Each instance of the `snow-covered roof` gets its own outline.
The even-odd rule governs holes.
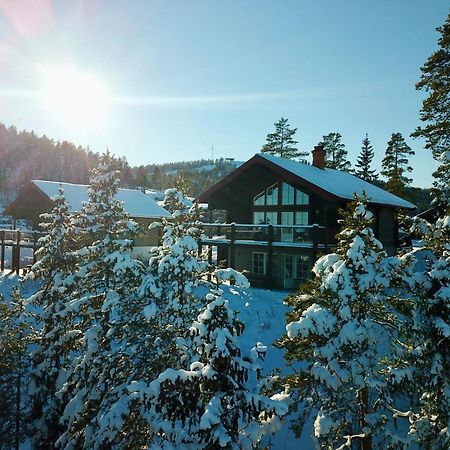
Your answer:
[[[123,202],[125,211],[133,218],[154,218],[171,217],[170,213],[165,209],[159,205],[150,197],[145,194],[141,191],[133,189],[127,189],[119,188],[117,195],[117,199]],[[88,185],[65,183],[41,180],[32,180],[32,183],[41,190],[44,194],[50,198],[58,194],[59,186],[63,186],[65,199],[70,206],[72,211],[79,211],[82,206],[82,202],[86,202],[89,200],[87,191]]]
[[[386,205],[402,208],[415,209],[415,205],[374,185],[346,172],[328,168],[322,169],[315,166],[288,159],[260,153],[257,155],[303,179],[319,188],[344,199],[353,199],[355,192],[358,196],[365,192],[371,203]]]

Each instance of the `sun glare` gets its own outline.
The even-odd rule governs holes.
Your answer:
[[[104,125],[108,112],[108,98],[106,86],[100,79],[91,74],[79,71],[71,67],[50,67],[39,65],[38,67],[41,77],[41,95],[46,109],[60,122],[65,126],[70,127],[85,127],[94,128]]]

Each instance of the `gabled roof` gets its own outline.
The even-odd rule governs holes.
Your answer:
[[[117,195],[117,199],[123,202],[125,211],[133,218],[159,218],[166,217],[170,219],[171,215],[167,210],[160,206],[151,198],[139,190],[119,188]],[[39,193],[43,195],[43,200],[48,199],[48,202],[54,196],[58,194],[59,186],[63,187],[66,201],[69,205],[72,212],[80,210],[83,202],[89,201],[87,190],[88,185],[66,183],[42,180],[32,180],[31,185],[38,189]],[[18,198],[10,205],[5,209],[4,214],[8,214],[8,211],[14,209],[14,205],[20,202],[20,193]]]
[[[320,195],[328,194],[327,196],[337,201],[338,199],[353,200],[354,194],[361,195],[365,191],[370,203],[400,208],[413,209],[417,207],[409,202],[361,179],[349,173],[328,168],[322,169],[315,166],[284,158],[263,154],[256,154],[243,165],[229,174],[213,186],[199,197],[199,201],[203,202],[207,202],[210,196],[221,189],[251,167],[258,164],[266,167],[286,178],[287,177],[289,182],[297,182],[306,186]]]

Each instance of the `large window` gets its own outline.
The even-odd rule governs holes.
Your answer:
[[[309,225],[309,220],[307,208],[309,204],[309,195],[289,184],[281,182],[273,184],[255,196],[253,202],[254,207],[253,216],[253,224],[265,224],[293,226],[294,225]]]

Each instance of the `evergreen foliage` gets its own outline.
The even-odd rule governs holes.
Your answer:
[[[133,239],[137,231],[137,226],[124,211],[122,203],[115,199],[119,182],[119,172],[111,168],[111,156],[107,153],[100,158],[98,168],[93,170],[89,190],[89,202],[86,202],[74,223],[76,232],[81,231],[85,246],[78,250],[79,265],[73,276],[77,281],[77,289],[65,302],[72,319],[67,332],[71,335],[77,335],[76,356],[68,369],[67,380],[58,394],[65,400],[66,406],[62,420],[65,430],[57,442],[60,447],[69,449],[76,445],[86,448],[100,448],[101,442],[96,438],[97,422],[97,414],[102,405],[109,402],[112,389],[117,383],[115,373],[121,362],[121,346],[126,344],[121,339],[121,330],[119,325],[122,305],[129,299],[142,271],[141,265],[131,257]]]
[[[425,64],[421,69],[422,73],[421,79],[416,85],[416,89],[425,91],[429,95],[423,102],[421,113],[421,119],[424,123],[424,127],[419,126],[411,136],[416,137],[422,137],[426,139],[425,148],[430,149],[439,166],[434,175],[433,191],[434,203],[441,215],[445,213],[446,207],[450,202],[450,123],[448,111],[450,110],[450,13],[443,26],[437,29],[441,34],[438,43],[440,48],[430,56]]]
[[[177,370],[167,369],[150,386],[155,394],[155,409],[159,416],[157,420],[164,431],[158,445],[168,443],[178,449],[180,445],[186,445],[190,448],[206,448],[249,449],[256,448],[264,431],[270,428],[274,432],[279,422],[279,417],[287,414],[287,405],[279,396],[271,400],[259,392],[259,384],[251,389],[249,377],[251,373],[254,379],[260,367],[255,362],[265,354],[266,348],[259,343],[253,348],[248,356],[243,355],[240,348],[239,337],[245,326],[237,320],[234,314],[228,307],[228,302],[222,297],[223,291],[214,289],[206,295],[207,305],[192,325],[187,336],[185,345],[191,349],[191,358],[186,368]]]
[[[442,153],[449,151],[450,139],[450,123],[448,113],[450,109],[450,13],[443,26],[436,29],[442,34],[438,41],[439,49],[432,54],[421,69],[422,73],[421,79],[416,85],[416,89],[425,91],[429,96],[423,101],[421,113],[421,119],[424,123],[423,127],[419,126],[412,135],[414,137],[424,137],[426,141],[425,147],[433,152],[433,156],[437,159],[441,157]]]
[[[268,134],[266,138],[266,144],[262,145],[261,152],[290,159],[298,158],[302,161],[305,161],[305,157],[309,154],[306,152],[302,152],[295,146],[298,142],[294,140],[294,135],[298,128],[291,129],[289,126],[288,120],[282,117],[279,121],[275,123],[275,132]]]
[[[74,336],[65,334],[68,324],[64,310],[65,297],[70,297],[74,289],[74,282],[68,277],[75,269],[77,264],[76,249],[76,241],[69,213],[69,207],[65,200],[63,190],[60,186],[58,195],[53,198],[54,206],[52,212],[40,215],[44,222],[40,225],[48,234],[40,239],[40,249],[35,253],[38,259],[27,278],[43,279],[43,285],[29,301],[40,312],[34,316],[35,323],[40,324],[37,345],[31,356],[31,395],[33,430],[33,447],[37,449],[52,449],[63,430],[59,422],[65,406],[56,395],[66,379],[66,367],[70,363]]]
[[[19,449],[21,444],[29,433],[27,394],[27,382],[29,375],[29,355],[28,346],[36,340],[34,330],[26,319],[24,302],[16,288],[12,295],[12,301],[8,302],[0,295],[0,447]]]
[[[325,152],[325,156],[326,166],[333,169],[345,171],[350,172],[350,168],[351,164],[347,159],[348,153],[344,145],[341,141],[342,137],[340,133],[329,133],[323,137],[323,144]]]
[[[387,400],[384,388],[388,380],[388,358],[397,351],[398,315],[396,309],[396,288],[399,284],[403,263],[397,257],[387,257],[370,227],[374,216],[367,209],[367,200],[363,198],[352,203],[347,212],[343,213],[343,229],[338,235],[336,251],[318,259],[313,270],[316,277],[302,293],[290,298],[289,303],[295,310],[288,315],[287,335],[278,343],[286,349],[287,362],[302,361],[307,362],[305,368],[286,378],[286,382],[297,394],[309,413],[315,413],[314,432],[318,448],[387,448],[391,439],[386,404]],[[297,422],[297,431],[301,431],[302,426],[308,415],[300,413],[302,417]]]
[[[435,224],[429,224],[422,220],[416,220],[412,232],[416,231],[423,238],[424,246],[420,251],[413,251],[412,255],[420,254],[425,260],[425,268],[414,274],[410,282],[413,297],[413,305],[410,324],[407,324],[406,332],[410,338],[411,348],[407,356],[407,368],[398,381],[403,385],[406,377],[413,382],[413,393],[419,399],[412,412],[406,415],[410,422],[410,433],[418,441],[422,448],[436,450],[450,447],[450,431],[448,425],[450,421],[450,305],[450,208],[447,204],[447,214],[439,218]]]
[[[401,133],[393,133],[386,149],[385,156],[382,161],[382,169],[381,173],[387,180],[385,184],[385,189],[394,194],[400,196],[404,195],[405,187],[411,183],[412,179],[407,177],[407,173],[412,171],[412,167],[409,164],[409,156],[416,154],[406,143]]]
[[[374,151],[367,134],[363,140],[362,143],[361,151],[357,159],[355,166],[355,175],[364,180],[370,182],[377,180],[377,175],[375,169],[371,169],[371,165],[374,157]]]

